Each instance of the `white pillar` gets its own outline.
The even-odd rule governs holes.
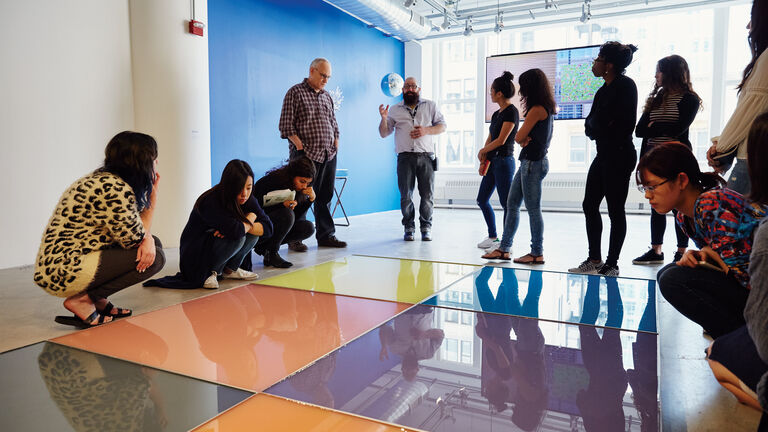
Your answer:
[[[191,15],[191,4],[189,0],[130,0],[131,53],[132,58],[134,93],[135,130],[152,135],[159,144],[159,171],[161,175],[160,192],[152,232],[162,239],[165,246],[176,247],[192,206],[201,192],[210,187],[211,166],[210,143],[208,39],[206,27],[204,38],[187,33],[187,23]],[[196,5],[196,19],[207,24],[207,0],[197,0]]]

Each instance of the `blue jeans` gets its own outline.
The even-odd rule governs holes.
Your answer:
[[[537,256],[543,255],[543,218],[541,210],[542,183],[549,170],[548,159],[546,157],[538,161],[522,160],[520,166],[513,179],[509,193],[507,204],[508,214],[505,220],[504,231],[499,249],[504,252],[508,252],[512,245],[513,239],[519,224],[520,205],[524,200],[529,217],[531,233],[531,254]]]
[[[727,188],[731,189],[745,196],[749,194],[751,187],[748,170],[747,159],[736,159],[735,165],[727,181]]]
[[[512,178],[515,168],[515,162],[513,158],[509,156],[499,156],[491,159],[490,165],[487,174],[482,178],[477,197],[477,204],[480,208],[483,214],[488,230],[488,236],[492,238],[497,238],[497,233],[494,212],[490,203],[490,198],[495,188],[498,193],[499,200],[504,211],[504,220],[506,220],[507,210],[507,199]]]
[[[420,228],[422,232],[430,231],[432,224],[434,177],[434,171],[431,154],[425,153],[414,153],[404,152],[397,155],[397,168],[398,186],[401,198],[402,223],[404,227],[404,231],[412,233],[415,231],[415,211],[412,199],[415,183],[418,182],[418,189],[420,197],[419,214]]]
[[[211,253],[213,257],[213,265],[210,271],[215,271],[219,274],[222,274],[225,267],[231,270],[237,270],[242,263],[246,255],[251,251],[260,237],[249,233],[244,236],[236,239],[214,237]]]

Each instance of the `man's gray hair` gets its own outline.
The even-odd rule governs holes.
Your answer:
[[[326,63],[330,64],[330,63],[327,59],[323,58],[316,58],[311,62],[310,67],[311,68],[317,68],[317,66],[321,63]]]

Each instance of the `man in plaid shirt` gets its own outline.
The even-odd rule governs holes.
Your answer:
[[[313,161],[316,169],[316,175],[313,181],[314,190],[316,194],[315,206],[316,236],[319,246],[344,248],[346,243],[335,238],[335,227],[330,210],[330,205],[333,195],[336,170],[339,130],[334,111],[334,103],[329,93],[323,89],[331,76],[331,63],[323,58],[316,58],[310,65],[308,78],[288,90],[284,98],[279,124],[281,137],[288,140],[290,157],[305,156]],[[291,250],[303,252],[307,250],[307,246],[300,241],[288,244]]]

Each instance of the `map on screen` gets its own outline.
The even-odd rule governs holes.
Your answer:
[[[528,69],[539,68],[546,74],[553,88],[557,111],[554,120],[567,119],[584,119],[589,113],[594,95],[603,83],[603,79],[594,76],[591,71],[592,62],[599,52],[599,46],[593,46],[492,56],[486,59],[486,101],[485,118],[486,122],[490,122],[492,114],[498,109],[497,105],[491,102],[489,93],[492,82],[505,71],[510,71],[514,76],[514,84],[518,87],[518,77]],[[512,99],[513,104],[517,107],[522,117],[523,111],[518,91]]]

